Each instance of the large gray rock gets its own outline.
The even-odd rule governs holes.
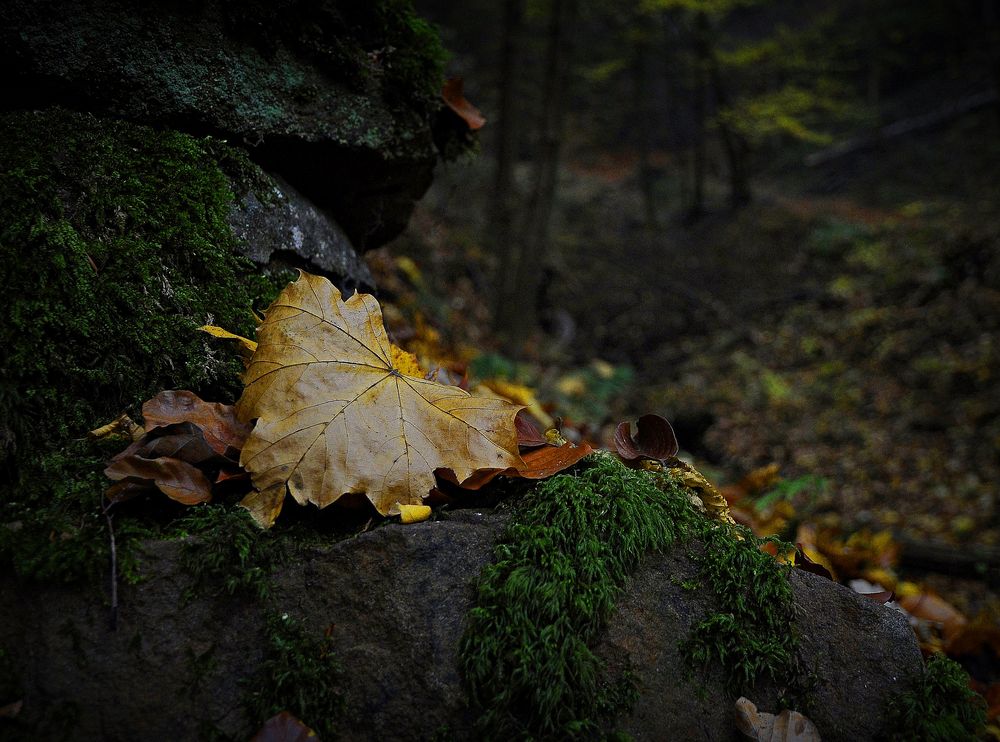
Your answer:
[[[229,221],[235,235],[240,241],[240,252],[258,264],[267,265],[278,261],[330,277],[347,296],[356,290],[371,292],[375,289],[375,283],[367,264],[359,257],[347,235],[337,222],[281,178],[270,176],[254,167],[256,190],[236,181],[231,183],[235,197]]]
[[[682,582],[698,580],[698,567],[681,548],[671,554],[650,556],[634,578],[597,652],[613,671],[631,666],[639,676],[641,694],[629,718],[618,720],[618,727],[640,740],[681,739],[721,741],[742,739],[733,725],[735,697],[725,691],[723,674],[717,669],[687,677],[679,643],[713,607],[712,595],[683,589]],[[796,569],[790,573],[798,620],[788,630],[799,632],[802,669],[813,683],[808,694],[808,708],[800,708],[817,726],[824,742],[874,740],[887,736],[885,709],[888,699],[906,689],[922,669],[922,659],[914,634],[903,614],[862,597],[842,585]],[[778,688],[761,683],[751,698],[761,710],[778,714]]]
[[[0,60],[7,71],[0,85],[0,106],[9,110],[59,105],[197,134],[214,134],[248,146],[255,160],[286,178],[323,208],[331,210],[357,248],[364,250],[386,242],[405,227],[414,202],[429,186],[436,156],[432,128],[441,82],[441,48],[436,33],[414,16],[408,3],[385,0],[367,2],[287,0],[272,2],[222,0],[133,3],[120,0],[12,0],[0,4]]]
[[[195,739],[209,724],[238,738],[250,731],[239,698],[261,660],[264,633],[261,606],[221,595],[204,595],[186,604],[179,598],[192,580],[179,566],[180,543],[149,543],[142,584],[124,589],[119,629],[110,631],[105,598],[91,589],[19,586],[8,577],[0,578],[0,643],[23,669],[24,721],[47,721],[37,738],[123,741]],[[276,605],[318,634],[329,626],[346,674],[347,717],[340,726],[344,740],[423,740],[446,728],[453,739],[473,739],[472,719],[456,668],[462,624],[473,595],[470,583],[486,563],[503,520],[495,515],[465,511],[445,521],[406,526],[390,525],[328,546],[312,547],[277,575]],[[631,715],[618,723],[638,740],[689,739],[734,740],[733,696],[724,691],[718,673],[688,675],[676,645],[712,605],[712,596],[679,588],[679,582],[698,573],[685,548],[672,554],[651,557],[634,578],[598,649],[613,671],[629,664],[639,680],[641,695]],[[919,673],[923,660],[903,616],[812,575],[795,573],[792,578],[796,603],[803,665],[816,678],[809,712],[825,740],[872,741],[885,728],[884,702]],[[775,688],[761,687],[753,699],[761,709],[774,711]],[[48,720],[71,707],[77,716],[68,728],[54,730]]]

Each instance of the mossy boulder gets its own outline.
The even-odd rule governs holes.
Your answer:
[[[906,700],[919,688],[923,660],[904,616],[827,580],[780,566],[759,552],[759,543],[688,519],[700,517],[673,484],[660,492],[665,501],[647,508],[650,480],[605,458],[497,510],[460,510],[434,521],[408,526],[389,524],[335,543],[321,537],[302,540],[301,525],[267,534],[294,553],[270,566],[266,598],[224,589],[230,575],[200,569],[219,548],[195,549],[193,539],[146,542],[140,582],[123,587],[117,630],[109,630],[106,595],[87,586],[25,586],[9,574],[0,575],[0,646],[9,653],[25,708],[15,727],[43,739],[169,739],[216,735],[245,740],[270,709],[300,703],[306,723],[322,724],[345,739],[427,739],[596,738],[615,728],[640,739],[737,739],[732,702],[747,691],[762,709],[777,711],[779,702],[793,702],[817,723],[824,740],[875,740],[893,732],[894,699]],[[761,603],[761,595],[776,603],[763,609],[782,623],[744,616],[746,632],[706,634],[706,627]],[[684,527],[652,516],[662,503],[687,523]],[[498,711],[522,733],[508,736],[490,720]],[[601,528],[621,530],[615,549],[602,549]],[[308,708],[339,708],[337,718],[308,719]],[[324,679],[321,699],[312,679],[320,661],[338,660],[317,676]],[[556,692],[564,702],[550,707],[551,717],[532,717]],[[715,642],[709,652],[690,652],[702,639]],[[69,727],[49,721],[73,711]],[[658,533],[676,535],[652,542],[645,537]],[[284,694],[265,693],[280,681]],[[489,660],[491,647],[509,648]],[[566,503],[574,491],[582,504]],[[561,543],[555,531],[574,536]]]
[[[5,521],[18,527],[0,532],[0,554],[19,572],[49,579],[77,579],[102,569],[95,559],[108,545],[100,512],[103,461],[113,452],[79,442],[85,433],[126,411],[134,416],[142,402],[164,388],[188,388],[212,400],[233,401],[240,392],[242,366],[235,352],[196,330],[210,322],[249,336],[255,331],[252,309],[262,310],[294,271],[286,269],[265,270],[239,253],[266,231],[272,243],[294,228],[311,235],[322,229],[320,222],[292,219],[306,210],[239,152],[218,141],[60,110],[0,114],[0,283],[5,289],[5,320],[0,325],[0,494]],[[257,191],[268,201],[251,213],[245,203]],[[238,238],[233,222],[241,221],[245,241]]]
[[[376,0],[369,2],[282,0],[275,2],[220,0],[132,4],[117,0],[14,0],[0,5],[0,57],[9,73],[2,84],[2,106],[12,109],[57,105],[198,134],[211,134],[250,146],[255,160],[283,177],[336,217],[355,246],[364,249],[380,245],[403,229],[416,199],[429,187],[436,154],[432,129],[440,105],[444,53],[435,30],[415,14],[409,0]]]

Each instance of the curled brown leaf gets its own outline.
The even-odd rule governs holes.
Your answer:
[[[631,461],[641,458],[664,460],[676,455],[678,451],[678,444],[672,426],[664,417],[656,414],[645,414],[636,421],[636,435],[632,437],[630,421],[623,421],[617,426],[614,437],[615,448],[621,458],[627,461]]]

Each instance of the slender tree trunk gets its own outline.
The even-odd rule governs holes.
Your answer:
[[[655,197],[655,182],[651,159],[656,128],[653,123],[655,117],[649,61],[650,42],[644,35],[635,43],[633,63],[633,125],[638,129],[639,183],[643,206],[645,230],[651,233],[655,230],[657,222],[657,213]]]
[[[663,104],[669,147],[672,153],[680,163],[686,163],[683,157],[685,141],[683,130],[681,101],[686,100],[681,90],[683,81],[677,73],[679,65],[678,54],[674,51],[680,44],[682,36],[675,19],[669,12],[663,12],[661,25],[663,74],[667,91],[667,96]],[[688,190],[688,180],[685,173],[676,179],[677,187],[677,211],[682,212],[689,201]]]
[[[992,73],[994,88],[997,94],[997,101],[995,105],[996,123],[1000,127],[1000,12],[997,7],[997,0],[983,0],[982,11],[983,23],[986,29],[988,54]]]
[[[695,21],[694,48],[694,87],[692,99],[692,108],[694,137],[692,157],[692,186],[691,201],[688,208],[686,220],[690,222],[698,221],[704,214],[704,183],[707,163],[706,110],[707,85],[706,78],[707,60],[704,55],[707,45],[700,41],[700,20],[705,14],[699,13]]]
[[[882,66],[883,48],[882,36],[879,26],[881,11],[879,0],[872,0],[869,6],[869,10],[871,14],[867,42],[868,47],[867,52],[868,66],[866,99],[871,116],[872,133],[877,146],[881,146],[881,131],[883,123],[882,106],[882,81],[883,73]]]
[[[751,196],[747,166],[749,147],[744,137],[730,125],[723,114],[730,108],[727,91],[723,81],[711,34],[709,22],[704,13],[699,13],[698,28],[696,34],[697,43],[702,47],[698,55],[704,60],[716,104],[717,120],[720,137],[726,157],[730,183],[730,203],[733,208],[738,208],[750,202]]]
[[[518,134],[517,117],[514,111],[516,95],[517,63],[523,31],[524,13],[524,0],[503,0],[503,38],[501,51],[496,152],[496,163],[491,231],[498,260],[497,289],[493,314],[495,329],[500,330],[510,321],[509,311],[515,306],[517,266],[520,254],[516,247],[514,231],[514,215],[516,211],[516,199],[514,185],[514,167],[517,161]]]
[[[515,271],[514,292],[498,313],[498,326],[509,350],[515,350],[538,323],[540,278],[549,245],[551,220],[555,199],[561,146],[563,138],[570,64],[572,57],[572,28],[575,23],[577,0],[553,0],[548,31],[545,76],[543,85],[542,122],[535,182],[527,213],[524,232],[518,248],[520,253]]]

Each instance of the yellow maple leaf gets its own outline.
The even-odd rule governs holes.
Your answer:
[[[382,515],[398,512],[398,505],[419,504],[435,484],[434,469],[451,469],[460,482],[479,469],[521,466],[514,419],[521,406],[499,399],[476,397],[454,386],[447,386],[412,375],[414,366],[388,343],[378,302],[370,295],[356,294],[345,302],[336,288],[324,278],[301,272],[298,280],[288,285],[267,311],[258,331],[258,345],[245,374],[245,388],[237,407],[241,420],[258,419],[241,455],[241,465],[249,471],[260,495],[246,503],[261,524],[274,521],[274,495],[287,489],[300,504],[330,505],[346,493],[364,494]]]

